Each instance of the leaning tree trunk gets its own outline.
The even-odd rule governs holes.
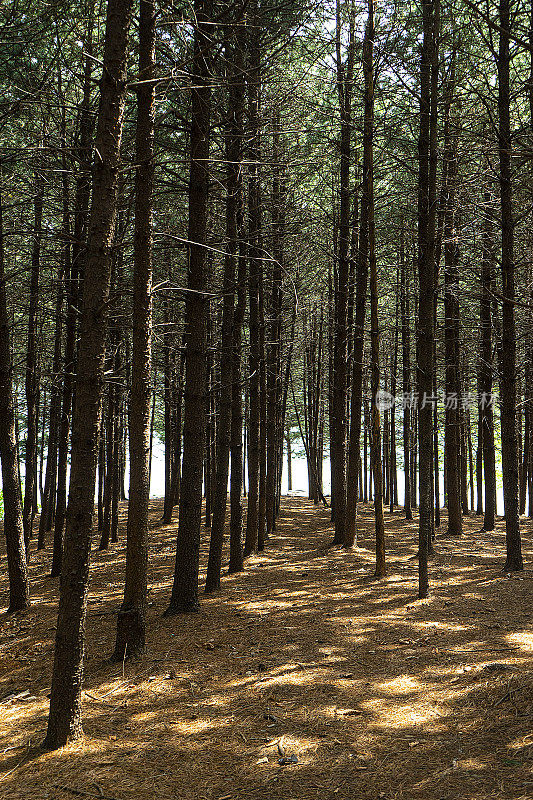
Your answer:
[[[506,555],[505,570],[523,570],[519,514],[518,450],[516,410],[517,399],[516,382],[515,268],[513,249],[514,227],[512,208],[510,94],[510,0],[500,0],[499,7],[500,36],[497,61],[498,75],[498,128],[502,246],[501,261],[503,304],[502,309],[502,336],[501,427],[503,486],[506,530]]]
[[[139,24],[139,84],[137,91],[135,210],[133,297],[132,379],[129,412],[129,460],[130,466],[124,599],[118,614],[114,660],[122,660],[127,656],[135,656],[144,651],[146,626],[150,471],[150,435],[152,320],[152,212],[154,173],[153,149],[154,127],[154,101],[155,89],[153,81],[155,40],[155,0],[141,0]]]
[[[205,247],[209,190],[209,143],[211,94],[209,65],[211,0],[195,0],[194,8],[196,20],[193,69],[195,86],[192,91],[191,155],[190,162],[188,247],[188,289],[185,308],[185,326],[187,331],[184,412],[182,476],[179,506],[179,520],[174,578],[170,604],[165,612],[165,616],[199,611],[198,580],[202,501],[202,477],[205,440],[206,360],[206,335],[208,308],[206,289]]]
[[[81,320],[76,397],[73,421],[71,474],[63,559],[63,565],[48,724],[45,746],[54,749],[82,736],[81,701],[92,520],[93,516],[101,399],[103,385],[106,335],[106,312],[109,294],[113,237],[116,215],[121,139],[126,92],[126,74],[128,39],[133,4],[132,0],[108,0],[101,93],[98,117],[91,205]]]

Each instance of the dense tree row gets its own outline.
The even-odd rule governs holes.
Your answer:
[[[429,593],[428,557],[436,545],[444,497],[448,536],[461,536],[463,515],[477,513],[485,530],[493,530],[498,509],[505,514],[507,570],[521,570],[520,514],[533,515],[531,154],[533,123],[533,25],[530,8],[520,0],[504,0],[483,10],[466,0],[407,3],[343,0],[332,3],[197,0],[181,4],[144,0],[43,4],[14,0],[0,11],[0,154],[0,451],[11,612],[29,607],[32,549],[49,548],[51,575],[61,577],[47,747],[58,747],[81,733],[84,630],[95,516],[102,551],[117,542],[119,502],[128,499],[124,599],[118,614],[114,659],[141,655],[146,645],[150,481],[154,444],[164,443],[164,523],[178,510],[175,570],[166,616],[198,611],[201,593],[220,590],[226,537],[229,533],[229,573],[242,571],[248,556],[267,547],[279,513],[284,459],[290,483],[291,453],[301,450],[306,457],[310,500],[331,506],[332,544],[351,549],[357,540],[357,504],[373,501],[376,527],[376,578],[386,575],[386,507],[419,517],[419,595]],[[198,585],[202,536],[210,536],[206,586]],[[501,473],[505,508],[497,509],[497,487]],[[330,464],[331,492],[326,492],[324,466]]]

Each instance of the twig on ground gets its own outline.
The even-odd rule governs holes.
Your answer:
[[[59,784],[54,784],[53,788],[59,789],[70,793],[77,796],[88,797],[92,797],[99,798],[102,800],[118,800],[118,798],[105,795],[101,793],[97,794],[93,792],[89,792],[84,790],[76,789],[65,785]]]

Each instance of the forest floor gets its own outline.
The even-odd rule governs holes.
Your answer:
[[[431,568],[431,598],[417,601],[416,522],[406,523],[400,511],[386,515],[388,577],[373,581],[373,514],[370,505],[359,509],[359,546],[351,552],[327,548],[332,536],[328,512],[304,500],[284,498],[278,526],[264,553],[248,559],[245,573],[223,578],[223,591],[203,599],[200,614],[163,619],[173,574],[176,524],[160,524],[161,503],[153,501],[150,565],[149,650],[144,659],[117,665],[106,660],[113,648],[116,616],[122,593],[125,530],[118,545],[106,553],[94,552],[87,629],[88,648],[83,709],[85,738],[58,751],[45,753],[38,748],[45,734],[59,582],[48,577],[50,552],[31,555],[32,607],[26,615],[0,616],[0,797],[60,800],[91,797],[112,800],[364,800],[368,799],[473,800],[533,798],[533,570],[532,526],[523,520],[525,572],[508,576],[501,572],[505,544],[502,520],[493,534],[480,533],[480,518],[465,519],[465,536],[458,540],[439,535]],[[0,601],[7,606],[6,563],[2,555]],[[297,763],[279,765],[280,755],[297,757]]]

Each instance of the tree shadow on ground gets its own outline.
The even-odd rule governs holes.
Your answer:
[[[3,798],[66,798],[101,795],[118,800],[164,798],[196,800],[346,798],[458,798],[472,800],[533,797],[533,674],[530,617],[532,572],[509,576],[501,573],[505,540],[502,522],[493,534],[479,533],[479,518],[466,518],[463,539],[436,538],[437,553],[431,567],[432,594],[426,602],[416,600],[417,563],[415,559],[418,521],[406,523],[398,512],[386,516],[388,575],[384,581],[369,581],[374,566],[372,507],[360,508],[358,547],[351,551],[325,549],[332,536],[328,512],[298,498],[284,499],[281,519],[264,553],[248,559],[245,573],[224,577],[221,593],[203,599],[201,614],[163,619],[173,571],[176,524],[160,526],[161,504],[152,502],[153,525],[150,566],[149,651],[144,659],[116,665],[106,660],[113,648],[117,610],[121,599],[124,562],[124,540],[105,553],[94,552],[87,629],[87,653],[83,740],[50,754],[35,749],[45,732],[59,582],[48,577],[50,552],[35,554],[31,562],[33,607],[25,616],[3,617],[0,638],[0,789]],[[531,527],[524,523],[524,553],[529,563]],[[299,761],[284,767],[278,763],[281,752]],[[205,569],[208,531],[201,558]]]

